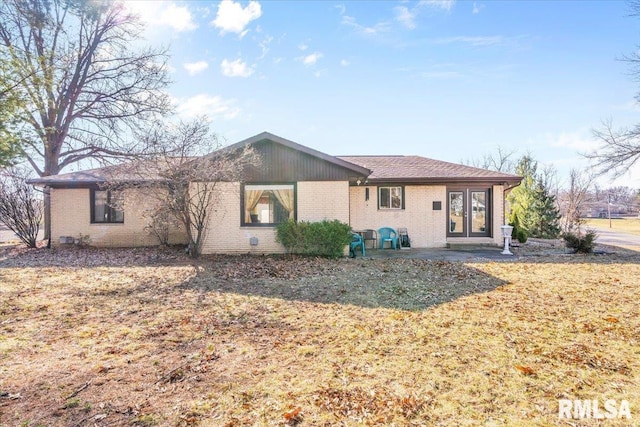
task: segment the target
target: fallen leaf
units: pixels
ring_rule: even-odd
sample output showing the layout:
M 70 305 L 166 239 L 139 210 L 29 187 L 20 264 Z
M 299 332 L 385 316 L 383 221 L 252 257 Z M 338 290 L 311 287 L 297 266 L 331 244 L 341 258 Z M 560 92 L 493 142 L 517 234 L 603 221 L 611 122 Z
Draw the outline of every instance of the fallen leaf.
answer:
M 296 407 L 296 408 L 290 411 L 283 414 L 284 418 L 288 421 L 291 421 L 297 418 L 301 412 L 301 408 L 300 407 Z
M 516 364 L 515 368 L 525 375 L 535 375 L 536 373 L 533 369 L 527 366 L 517 365 Z

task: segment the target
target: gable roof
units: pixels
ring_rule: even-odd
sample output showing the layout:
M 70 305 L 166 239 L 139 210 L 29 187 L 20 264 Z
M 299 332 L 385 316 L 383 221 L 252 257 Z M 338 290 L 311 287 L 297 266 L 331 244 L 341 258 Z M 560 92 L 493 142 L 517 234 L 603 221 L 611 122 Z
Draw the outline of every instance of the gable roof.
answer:
M 514 186 L 520 183 L 523 178 L 516 175 L 499 172 L 417 156 L 332 156 L 267 132 L 262 133 L 223 148 L 221 150 L 237 150 L 249 145 L 258 146 L 271 143 L 302 154 L 318 161 L 325 162 L 347 172 L 349 176 L 366 179 L 370 183 L 443 183 L 472 182 L 501 183 Z M 28 181 L 31 184 L 55 187 L 83 187 L 102 184 L 110 181 L 133 182 L 145 180 L 146 182 L 163 180 L 155 169 L 149 168 L 144 177 L 138 172 L 131 169 L 132 162 L 123 164 L 33 179 Z M 302 181 L 306 178 L 301 176 Z
M 484 182 L 519 184 L 523 177 L 515 175 L 453 163 L 417 156 L 339 156 L 340 159 L 353 163 L 372 170 L 368 178 L 370 183 L 393 182 L 419 183 Z
M 126 182 L 130 183 L 159 181 L 163 180 L 158 170 L 151 165 L 143 163 L 143 174 L 135 166 L 140 164 L 126 162 L 121 164 L 87 170 L 32 179 L 27 182 L 36 185 L 67 188 L 92 186 L 103 184 L 107 182 Z M 344 176 L 353 176 L 353 180 L 360 177 L 365 178 L 371 173 L 369 169 L 296 143 L 267 132 L 263 132 L 257 135 L 221 149 L 205 156 L 212 156 L 219 152 L 235 151 L 250 145 L 262 145 L 266 143 L 274 143 L 296 152 L 303 153 L 309 158 L 338 167 Z M 318 179 L 318 174 L 308 177 L 300 175 L 300 180 L 311 179 Z M 255 171 L 250 175 L 256 175 Z
M 306 154 L 313 157 L 320 159 L 335 165 L 349 170 L 360 176 L 366 177 L 371 174 L 371 170 L 358 164 L 350 162 L 339 157 L 329 155 L 278 136 L 268 132 L 263 132 L 259 134 L 236 143 L 224 148 L 224 150 L 234 150 L 242 148 L 248 145 L 254 145 L 264 141 L 269 141 Z

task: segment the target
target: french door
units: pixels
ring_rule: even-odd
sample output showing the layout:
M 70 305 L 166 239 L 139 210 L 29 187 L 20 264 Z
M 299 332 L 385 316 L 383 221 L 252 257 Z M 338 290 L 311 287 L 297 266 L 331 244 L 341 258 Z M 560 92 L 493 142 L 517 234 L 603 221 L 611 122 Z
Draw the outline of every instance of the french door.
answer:
M 449 189 L 447 192 L 447 212 L 448 218 L 447 227 L 447 237 L 487 237 L 492 235 L 490 229 L 491 221 L 490 189 L 460 188 L 462 189 Z

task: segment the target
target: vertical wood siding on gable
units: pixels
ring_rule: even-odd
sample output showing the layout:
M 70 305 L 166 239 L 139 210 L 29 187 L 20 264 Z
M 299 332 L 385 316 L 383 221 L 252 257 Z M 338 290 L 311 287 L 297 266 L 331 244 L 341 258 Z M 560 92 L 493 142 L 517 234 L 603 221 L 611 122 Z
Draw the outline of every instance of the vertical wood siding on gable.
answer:
M 254 144 L 254 148 L 261 157 L 261 164 L 256 167 L 249 167 L 246 173 L 246 182 L 288 182 L 311 181 L 347 181 L 351 178 L 356 178 L 353 172 L 340 166 L 299 151 L 268 141 Z

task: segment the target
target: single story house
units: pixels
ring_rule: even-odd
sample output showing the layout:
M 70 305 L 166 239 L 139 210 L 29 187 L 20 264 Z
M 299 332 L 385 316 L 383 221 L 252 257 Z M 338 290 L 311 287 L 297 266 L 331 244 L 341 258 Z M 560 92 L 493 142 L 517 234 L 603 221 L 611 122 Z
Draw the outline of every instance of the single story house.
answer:
M 307 221 L 336 220 L 350 224 L 354 230 L 377 229 L 381 227 L 406 228 L 413 248 L 444 247 L 451 244 L 502 244 L 500 228 L 504 221 L 505 194 L 520 183 L 521 177 L 509 174 L 415 156 L 332 156 L 269 133 L 265 132 L 225 148 L 230 150 L 239 149 L 249 144 L 261 157 L 261 164 L 246 174 L 244 182 L 223 182 L 216 187 L 221 194 L 208 220 L 208 230 L 202 249 L 202 253 L 284 253 L 284 248 L 275 240 L 275 225 L 290 218 Z M 107 167 L 34 179 L 32 184 L 50 188 L 52 244 L 57 245 L 69 238 L 87 235 L 94 246 L 142 246 L 158 244 L 158 240 L 148 230 L 148 216 L 144 212 L 151 202 L 140 190 L 128 189 L 118 196 L 103 188 Z M 183 232 L 174 229 L 169 242 L 178 243 L 187 242 Z M 113 197 L 123 197 L 124 203 L 115 208 L 111 202 Z

